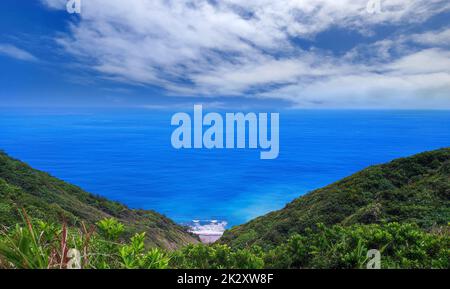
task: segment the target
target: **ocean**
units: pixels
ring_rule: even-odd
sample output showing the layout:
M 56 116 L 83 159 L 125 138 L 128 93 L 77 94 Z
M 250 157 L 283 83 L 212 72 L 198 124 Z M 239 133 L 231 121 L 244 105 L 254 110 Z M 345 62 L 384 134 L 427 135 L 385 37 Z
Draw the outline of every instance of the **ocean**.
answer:
M 0 149 L 38 169 L 48 172 L 54 176 L 79 186 L 85 190 L 124 203 L 130 207 L 156 210 L 182 224 L 194 223 L 198 230 L 202 230 L 203 223 L 208 226 L 227 227 L 240 224 L 271 211 L 279 209 L 294 198 L 338 180 L 366 167 L 424 151 L 450 146 L 450 111 L 310 110 L 292 110 L 280 111 L 280 156 L 273 160 L 261 160 L 259 149 L 210 150 L 203 149 L 175 150 L 171 144 L 171 135 L 174 128 L 170 124 L 172 114 L 176 111 L 132 109 L 1 109 L 0 114 Z M 192 115 L 192 107 L 184 110 Z

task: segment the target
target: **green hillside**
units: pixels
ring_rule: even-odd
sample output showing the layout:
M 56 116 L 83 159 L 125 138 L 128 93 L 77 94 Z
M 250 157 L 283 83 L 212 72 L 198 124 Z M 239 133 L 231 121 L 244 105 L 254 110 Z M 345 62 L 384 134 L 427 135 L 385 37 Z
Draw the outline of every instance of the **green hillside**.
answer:
M 297 199 L 281 210 L 256 219 L 244 225 L 236 227 L 226 232 L 220 243 L 209 245 L 201 244 L 182 228 L 163 216 L 151 211 L 131 210 L 120 204 L 89 194 L 74 186 L 31 168 L 25 164 L 0 153 L 0 268 L 46 269 L 73 268 L 68 248 L 83 252 L 76 268 L 95 269 L 129 268 L 156 269 L 170 268 L 179 269 L 210 269 L 227 268 L 242 269 L 281 268 L 367 268 L 370 260 L 367 254 L 370 250 L 378 250 L 381 255 L 380 268 L 450 268 L 449 233 L 450 149 L 443 149 L 393 161 L 389 164 L 371 167 L 341 181 Z M 97 230 L 86 229 L 83 223 L 97 224 Z M 18 212 L 17 208 L 25 208 L 24 212 Z
M 15 160 L 0 151 L 0 224 L 8 226 L 18 223 L 20 219 L 16 208 L 24 208 L 31 217 L 51 222 L 59 223 L 64 220 L 70 225 L 79 226 L 82 220 L 90 225 L 102 219 L 112 217 L 116 218 L 126 225 L 128 229 L 124 237 L 130 236 L 136 232 L 146 232 L 147 244 L 168 249 L 174 249 L 186 244 L 198 242 L 197 238 L 186 232 L 186 230 L 169 219 L 153 211 L 132 210 L 119 203 L 110 201 L 104 198 L 92 195 L 75 186 L 55 178 L 46 173 L 33 169 L 25 163 Z
M 235 227 L 225 232 L 220 241 L 235 248 L 245 247 L 256 244 L 266 248 L 282 243 L 291 235 L 305 232 L 306 229 L 315 227 L 318 222 L 327 225 L 338 225 L 367 224 L 389 222 L 414 223 L 423 228 L 428 229 L 434 226 L 446 225 L 450 220 L 450 147 L 438 150 L 419 154 L 411 157 L 398 159 L 386 164 L 372 166 L 342 180 L 323 188 L 311 192 L 291 202 L 284 208 L 253 220 L 243 225 Z

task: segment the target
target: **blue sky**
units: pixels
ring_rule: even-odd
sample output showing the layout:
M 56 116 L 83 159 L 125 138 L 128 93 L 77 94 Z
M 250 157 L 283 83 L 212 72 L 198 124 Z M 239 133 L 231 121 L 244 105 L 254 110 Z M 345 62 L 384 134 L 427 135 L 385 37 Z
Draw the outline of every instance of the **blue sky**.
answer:
M 40 0 L 26 1 L 4 0 L 0 15 L 0 106 L 107 106 L 163 108 L 202 102 L 208 103 L 211 107 L 248 106 L 310 108 L 353 108 L 450 109 L 450 2 L 439 0 L 389 0 L 379 2 L 381 11 L 367 11 L 367 4 L 378 0 L 281 0 L 277 1 L 197 0 L 183 1 L 149 0 L 115 0 L 81 0 L 81 14 L 69 14 L 66 10 L 66 0 Z

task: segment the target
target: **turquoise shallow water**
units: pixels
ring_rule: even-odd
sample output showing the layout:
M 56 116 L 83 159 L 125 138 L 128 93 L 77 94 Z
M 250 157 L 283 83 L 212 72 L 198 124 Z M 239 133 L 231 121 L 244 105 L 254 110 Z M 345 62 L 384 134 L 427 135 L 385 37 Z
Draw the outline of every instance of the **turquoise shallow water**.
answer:
M 16 110 L 0 110 L 0 148 L 11 155 L 55 176 L 75 184 L 90 192 L 123 202 L 134 208 L 154 209 L 182 223 L 187 223 L 194 219 L 227 221 L 228 225 L 236 225 L 275 209 L 281 208 L 292 199 L 313 189 L 321 187 L 370 165 L 386 162 L 395 158 L 450 145 L 450 111 L 301 111 L 280 111 L 280 156 L 274 160 L 259 160 L 259 150 L 176 150 L 172 148 L 170 138 L 173 128 L 169 123 L 173 112 L 145 110 Z

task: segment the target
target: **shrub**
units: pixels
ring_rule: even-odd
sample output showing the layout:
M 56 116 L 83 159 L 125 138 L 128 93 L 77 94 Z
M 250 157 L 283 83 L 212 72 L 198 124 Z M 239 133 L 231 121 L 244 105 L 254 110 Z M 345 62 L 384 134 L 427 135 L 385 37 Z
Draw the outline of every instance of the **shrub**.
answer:
M 113 218 L 107 218 L 97 222 L 97 226 L 99 227 L 100 231 L 103 235 L 105 237 L 110 240 L 117 240 L 119 237 L 124 231 L 124 225 L 120 223 L 120 222 Z
M 43 269 L 72 267 L 74 252 L 79 252 L 79 259 L 75 264 L 82 268 L 164 269 L 169 268 L 194 269 L 223 269 L 298 268 L 365 268 L 369 260 L 367 256 L 368 249 L 376 249 L 381 252 L 381 268 L 450 268 L 450 240 L 447 227 L 436 228 L 433 232 L 425 232 L 416 225 L 395 223 L 343 226 L 337 225 L 329 227 L 320 224 L 300 235 L 296 234 L 278 246 L 266 251 L 257 246 L 236 249 L 220 244 L 205 245 L 201 244 L 189 245 L 173 252 L 166 252 L 157 248 L 146 248 L 145 233 L 136 234 L 127 241 L 118 241 L 119 237 L 125 229 L 123 224 L 114 219 L 104 219 L 97 223 L 100 233 L 95 233 L 95 225 L 88 228 L 82 223 L 80 228 L 69 228 L 64 224 L 58 225 L 37 220 L 31 221 L 25 211 L 21 211 L 23 222 L 9 228 L 5 227 L 0 231 L 0 267 L 5 268 Z

